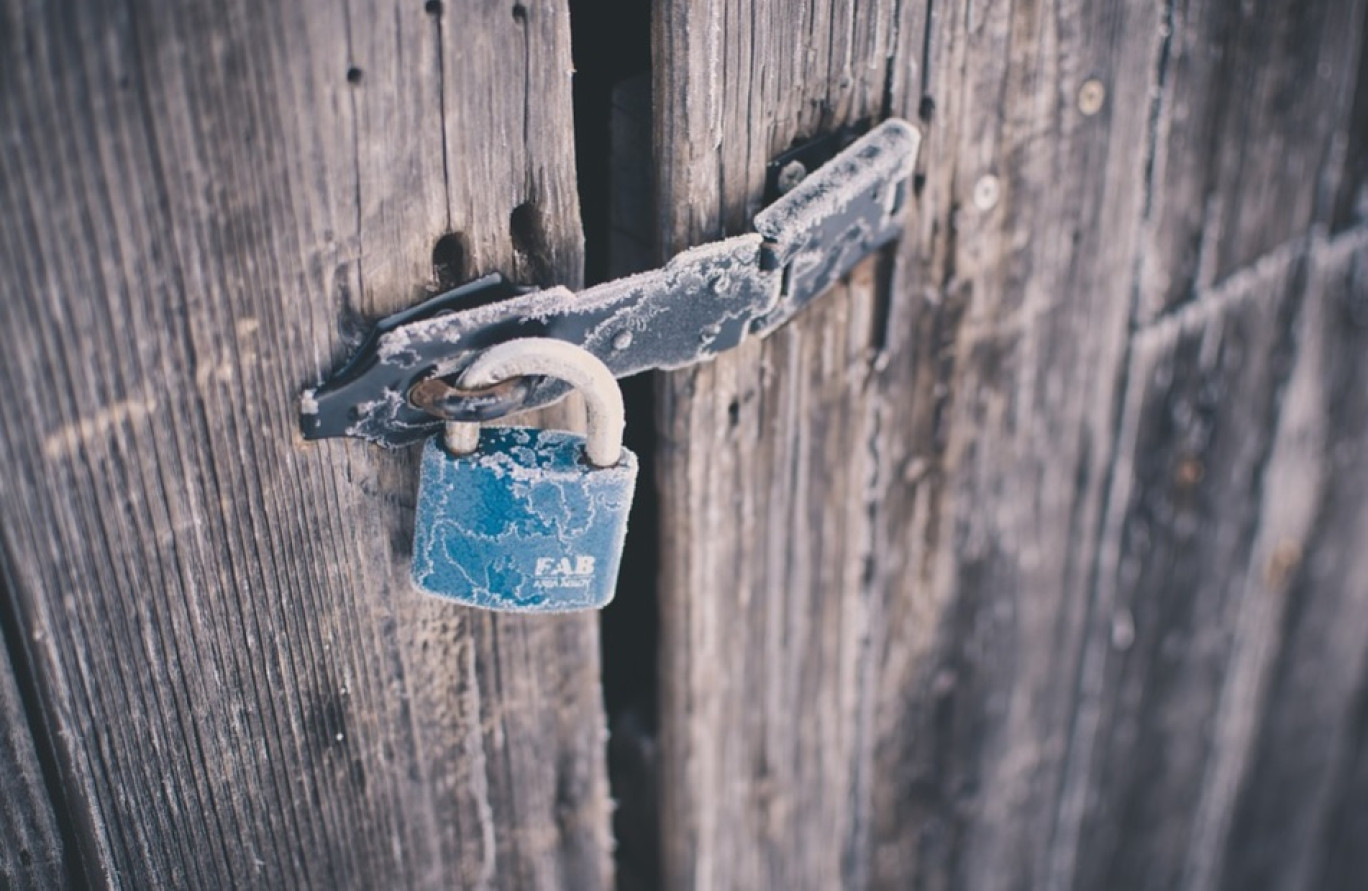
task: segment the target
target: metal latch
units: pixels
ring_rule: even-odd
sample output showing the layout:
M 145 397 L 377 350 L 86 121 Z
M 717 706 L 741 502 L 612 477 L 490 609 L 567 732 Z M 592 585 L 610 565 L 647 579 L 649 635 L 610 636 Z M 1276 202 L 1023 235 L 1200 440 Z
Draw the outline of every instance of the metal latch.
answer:
M 755 231 L 683 251 L 659 269 L 600 284 L 575 294 L 563 287 L 536 290 L 510 284 L 498 275 L 490 275 L 381 320 L 341 370 L 301 396 L 301 428 L 307 440 L 350 435 L 392 448 L 435 434 L 447 420 L 485 420 L 552 403 L 567 393 L 566 384 L 552 379 L 516 379 L 489 391 L 463 392 L 450 384 L 482 349 L 516 338 L 549 337 L 580 345 L 603 361 L 617 378 L 652 369 L 677 369 L 703 362 L 751 337 L 762 337 L 779 327 L 864 258 L 900 235 L 920 136 L 907 122 L 891 119 L 869 130 L 804 177 L 809 166 L 822 161 L 823 144 L 796 149 L 770 165 L 770 189 L 784 193 L 753 217 Z

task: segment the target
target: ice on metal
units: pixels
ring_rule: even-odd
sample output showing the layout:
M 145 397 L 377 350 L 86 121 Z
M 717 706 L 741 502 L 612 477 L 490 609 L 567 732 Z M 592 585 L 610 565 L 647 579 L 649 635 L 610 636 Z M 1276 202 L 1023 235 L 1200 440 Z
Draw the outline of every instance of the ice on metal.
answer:
M 556 612 L 601 607 L 612 599 L 637 471 L 637 458 L 625 449 L 617 466 L 593 469 L 583 459 L 584 438 L 575 434 L 526 428 L 485 428 L 478 452 L 461 456 L 450 455 L 433 438 L 424 448 L 411 575 L 417 590 L 477 607 L 505 610 Z
M 859 260 L 897 236 L 902 227 L 900 210 L 910 199 L 910 182 L 920 138 L 917 130 L 903 121 L 887 121 L 870 131 L 754 218 L 756 231 L 683 251 L 661 268 L 590 288 L 577 295 L 562 287 L 535 291 L 466 310 L 454 305 L 448 314 L 395 323 L 336 377 L 310 392 L 306 410 L 301 408 L 301 426 L 306 438 L 355 435 L 388 446 L 404 445 L 437 431 L 442 421 L 405 402 L 407 392 L 419 379 L 460 373 L 481 349 L 513 339 L 539 336 L 578 344 L 598 356 L 618 378 L 650 369 L 677 369 L 702 362 L 753 337 L 765 337 L 854 267 Z M 522 408 L 550 405 L 568 391 L 563 383 L 549 379 L 532 385 Z

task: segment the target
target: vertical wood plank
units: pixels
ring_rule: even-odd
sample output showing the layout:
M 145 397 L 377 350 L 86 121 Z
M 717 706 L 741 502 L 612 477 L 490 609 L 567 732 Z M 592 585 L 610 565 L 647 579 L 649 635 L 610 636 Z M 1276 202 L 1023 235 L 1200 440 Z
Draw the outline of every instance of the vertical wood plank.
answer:
M 1368 222 L 1368 49 L 1368 15 L 1364 15 L 1361 27 L 1362 34 L 1358 47 L 1358 69 L 1351 108 L 1346 127 L 1338 144 L 1343 148 L 1342 169 L 1338 179 L 1331 220 L 1331 231 L 1336 233 Z
M 17 661 L 8 650 L 20 647 L 18 638 L 4 639 L 4 658 L 0 660 L 0 803 L 0 886 L 15 889 L 38 889 L 66 887 L 74 880 L 68 870 L 68 855 L 59 827 L 59 815 L 50 798 L 38 754 L 39 744 L 34 738 L 30 715 L 26 712 L 15 672 Z M 11 626 L 11 617 L 1 613 L 7 631 Z
M 895 611 L 888 622 L 879 696 L 884 703 L 876 813 L 875 885 L 894 888 L 914 875 L 931 884 L 989 888 L 1056 887 L 1067 884 L 1076 812 L 1064 780 L 1070 760 L 1090 583 L 1115 434 L 1117 389 L 1123 376 L 1139 220 L 1145 204 L 1150 108 L 1161 48 L 1161 11 L 1150 4 L 987 4 L 936 15 L 931 27 L 930 84 L 937 108 L 929 129 L 926 185 L 906 299 L 891 312 L 890 343 L 897 344 L 888 398 L 915 420 L 890 430 L 886 452 L 903 470 L 886 496 L 886 580 Z
M 876 335 L 880 285 L 876 264 L 867 264 L 851 284 L 811 310 L 810 318 L 761 345 L 751 344 L 703 369 L 672 376 L 661 389 L 662 604 L 663 840 L 667 887 L 841 887 L 860 865 L 862 803 L 874 778 L 865 770 L 868 717 L 857 678 L 866 668 L 870 605 L 831 595 L 858 583 L 870 523 L 856 494 L 869 485 L 875 460 L 868 446 L 875 421 L 870 383 L 870 342 Z M 894 3 L 806 5 L 723 2 L 662 2 L 655 5 L 656 131 L 661 241 L 668 251 L 744 229 L 759 204 L 766 162 L 795 138 L 841 122 L 879 113 L 888 57 L 894 46 Z
M 1089 782 L 1092 808 L 1084 821 L 1078 884 L 1126 887 L 1180 886 L 1186 866 L 1207 876 L 1190 887 L 1211 887 L 1212 853 L 1220 847 L 1216 822 L 1229 816 L 1231 778 L 1219 774 L 1233 768 L 1259 711 L 1250 700 L 1259 688 L 1288 570 L 1250 568 L 1285 564 L 1306 539 L 1316 475 L 1309 464 L 1308 424 L 1324 417 L 1311 406 L 1279 423 L 1279 407 L 1293 352 L 1292 325 L 1306 282 L 1305 255 L 1291 250 L 1136 337 L 1122 440 L 1122 459 L 1106 536 L 1116 549 L 1115 562 L 1105 562 L 1095 628 L 1098 676 L 1097 773 Z
M 1140 313 L 1150 318 L 1184 303 L 1280 245 L 1299 239 L 1312 223 L 1329 223 L 1346 162 L 1352 170 L 1359 162 L 1350 155 L 1341 131 L 1354 86 L 1363 21 L 1361 2 L 1247 3 L 1178 0 L 1165 5 L 1166 31 L 1155 138 L 1153 203 L 1147 224 Z
M 1347 816 L 1361 716 L 1368 596 L 1353 568 L 1364 503 L 1352 496 L 1364 471 L 1363 408 L 1348 381 L 1362 375 L 1361 324 L 1355 309 L 1363 300 L 1364 233 L 1356 231 L 1330 241 L 1318 234 L 1272 256 L 1171 318 L 1137 333 L 1124 448 L 1135 472 L 1119 487 L 1112 526 L 1119 545 L 1103 628 L 1111 653 L 1105 660 L 1099 763 L 1082 843 L 1078 887 L 1295 888 L 1352 887 L 1331 851 Z
M 0 482 L 6 554 L 44 713 L 72 768 L 69 793 L 91 826 L 89 875 L 112 884 L 595 888 L 611 883 L 596 626 L 592 616 L 535 621 L 494 618 L 419 598 L 405 581 L 416 473 L 412 459 L 353 442 L 301 443 L 296 432 L 296 395 L 341 359 L 370 316 L 409 304 L 434 288 L 433 245 L 448 232 L 444 275 L 456 278 L 498 269 L 522 278 L 577 284 L 581 268 L 570 107 L 569 26 L 564 2 L 154 3 L 87 4 L 72 11 L 14 0 L 3 7 L 4 92 L 0 98 L 3 321 L 19 346 L 0 359 L 12 396 L 4 402 L 0 458 L 19 471 Z
M 1249 742 L 1220 877 L 1222 888 L 1349 888 L 1361 881 L 1365 863 L 1362 845 L 1347 841 L 1362 829 L 1364 706 L 1368 685 L 1368 568 L 1362 543 L 1368 540 L 1368 466 L 1363 457 L 1368 441 L 1368 392 L 1363 385 L 1364 357 L 1368 355 L 1368 231 L 1361 228 L 1332 241 L 1316 239 L 1311 246 L 1293 364 L 1283 401 L 1281 436 L 1265 475 L 1266 508 L 1260 513 L 1260 539 L 1270 540 L 1249 567 L 1249 584 L 1273 587 L 1275 629 L 1258 636 L 1268 638 L 1267 676 L 1249 710 L 1260 718 Z M 1297 536 L 1279 528 L 1289 514 L 1301 521 Z

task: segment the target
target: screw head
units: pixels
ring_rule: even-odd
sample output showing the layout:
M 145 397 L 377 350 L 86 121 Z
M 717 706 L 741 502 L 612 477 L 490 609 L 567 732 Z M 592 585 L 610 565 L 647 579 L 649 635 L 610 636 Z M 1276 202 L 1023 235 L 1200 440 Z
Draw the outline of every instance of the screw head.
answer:
M 985 174 L 978 179 L 973 188 L 972 200 L 976 208 L 982 211 L 991 210 L 997 203 L 1000 197 L 1000 183 L 998 178 L 991 174 Z
M 777 180 L 777 186 L 780 193 L 785 194 L 792 190 L 806 177 L 808 172 L 805 166 L 800 161 L 794 160 L 784 166 L 779 172 Z
M 1083 116 L 1093 116 L 1101 110 L 1106 98 L 1106 87 L 1098 78 L 1090 78 L 1081 85 L 1077 97 L 1078 107 Z

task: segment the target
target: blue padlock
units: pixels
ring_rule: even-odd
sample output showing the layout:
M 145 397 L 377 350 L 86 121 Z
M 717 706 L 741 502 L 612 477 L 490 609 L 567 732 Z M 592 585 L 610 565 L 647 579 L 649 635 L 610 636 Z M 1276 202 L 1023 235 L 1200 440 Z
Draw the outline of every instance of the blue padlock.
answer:
M 621 392 L 610 371 L 596 357 L 577 346 L 557 340 L 531 338 L 503 343 L 482 353 L 461 376 L 461 387 L 475 390 L 526 374 L 563 378 L 585 394 L 589 436 L 523 427 L 481 428 L 472 424 L 450 424 L 446 436 L 429 439 L 423 451 L 411 572 L 413 584 L 420 591 L 478 608 L 526 612 L 560 612 L 603 607 L 613 598 L 638 467 L 636 456 L 622 447 L 623 411 Z

